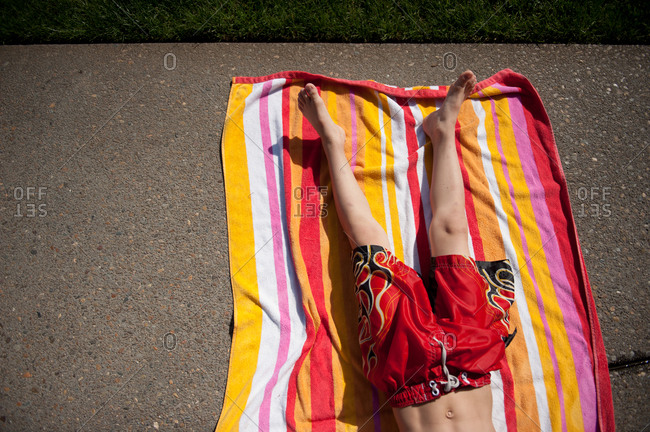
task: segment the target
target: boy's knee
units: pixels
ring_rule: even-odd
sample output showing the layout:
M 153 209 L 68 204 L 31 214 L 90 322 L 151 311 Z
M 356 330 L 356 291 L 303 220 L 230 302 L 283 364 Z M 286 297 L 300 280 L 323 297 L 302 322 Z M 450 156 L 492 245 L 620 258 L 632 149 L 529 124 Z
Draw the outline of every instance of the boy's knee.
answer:
M 430 236 L 443 235 L 451 236 L 462 235 L 466 235 L 468 231 L 468 226 L 466 216 L 464 212 L 456 211 L 452 211 L 448 212 L 437 212 L 432 219 L 429 229 Z

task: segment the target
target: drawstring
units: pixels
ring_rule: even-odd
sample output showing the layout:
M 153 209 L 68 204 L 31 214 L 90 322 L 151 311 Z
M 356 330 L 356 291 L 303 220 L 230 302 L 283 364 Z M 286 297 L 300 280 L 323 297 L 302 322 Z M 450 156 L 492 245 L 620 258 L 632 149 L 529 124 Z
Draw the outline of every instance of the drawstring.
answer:
M 433 339 L 440 345 L 441 349 L 441 363 L 442 369 L 448 381 L 441 381 L 441 385 L 443 383 L 445 384 L 444 391 L 445 393 L 449 393 L 453 389 L 458 388 L 460 384 L 458 377 L 450 374 L 448 369 L 446 365 L 446 355 L 447 357 L 446 349 L 443 343 L 434 337 Z M 439 391 L 437 388 L 437 383 L 434 381 L 430 381 L 429 384 L 432 390 L 432 394 L 435 398 L 439 395 Z

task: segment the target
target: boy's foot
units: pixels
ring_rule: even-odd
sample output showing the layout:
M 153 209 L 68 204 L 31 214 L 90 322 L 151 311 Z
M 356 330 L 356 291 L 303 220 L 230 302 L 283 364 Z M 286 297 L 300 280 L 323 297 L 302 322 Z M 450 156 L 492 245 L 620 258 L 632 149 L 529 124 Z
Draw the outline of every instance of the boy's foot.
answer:
M 442 107 L 429 115 L 424 119 L 423 124 L 424 131 L 431 137 L 435 134 L 439 133 L 445 129 L 449 129 L 453 130 L 462 104 L 469 96 L 472 93 L 477 81 L 474 73 L 468 70 L 462 73 L 453 85 L 449 87 L 447 95 L 443 103 Z
M 300 110 L 317 132 L 321 138 L 324 145 L 329 146 L 333 144 L 343 146 L 345 139 L 345 133 L 342 127 L 335 124 L 328 112 L 324 102 L 320 96 L 316 87 L 309 82 L 300 92 L 298 98 L 298 105 Z

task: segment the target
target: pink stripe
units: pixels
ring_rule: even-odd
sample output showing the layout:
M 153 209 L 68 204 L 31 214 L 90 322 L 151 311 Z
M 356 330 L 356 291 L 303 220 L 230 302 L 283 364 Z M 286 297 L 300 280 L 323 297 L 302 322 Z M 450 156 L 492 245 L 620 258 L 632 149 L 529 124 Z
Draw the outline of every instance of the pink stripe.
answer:
M 357 142 L 357 121 L 355 99 L 354 90 L 350 87 L 350 99 L 351 121 L 351 152 L 352 156 L 350 161 L 350 165 L 353 170 L 356 164 Z
M 545 334 L 553 365 L 555 381 L 559 399 L 562 427 L 563 432 L 567 430 L 564 403 L 564 397 L 557 359 L 550 330 L 546 316 L 543 300 L 538 284 L 536 280 L 533 267 L 529 266 L 529 274 L 532 280 L 535 290 L 537 303 L 544 328 Z M 508 184 L 511 201 L 518 227 L 519 227 L 523 250 L 527 265 L 531 259 L 524 231 L 520 213 L 516 204 L 514 188 L 509 176 L 506 160 L 504 156 L 499 131 L 499 126 L 494 99 L 490 98 L 492 112 L 497 146 L 502 162 L 502 168 Z
M 269 200 L 270 216 L 272 231 L 275 234 L 273 238 L 273 247 L 274 263 L 278 294 L 278 304 L 280 319 L 280 335 L 279 346 L 273 374 L 271 378 L 265 387 L 263 400 L 260 407 L 259 424 L 261 430 L 270 430 L 270 408 L 272 392 L 277 382 L 280 369 L 286 362 L 288 355 L 290 341 L 291 325 L 288 301 L 288 293 L 284 262 L 284 250 L 282 242 L 284 234 L 282 224 L 283 218 L 278 200 L 278 186 L 276 182 L 273 158 L 269 157 L 264 157 L 267 184 Z M 264 83 L 259 103 L 261 128 L 262 147 L 267 156 L 273 155 L 273 151 L 268 110 L 268 95 L 272 85 L 272 80 Z M 274 155 L 279 159 L 281 151 L 280 147 L 276 146 L 278 154 Z
M 521 150 L 519 154 L 527 184 L 531 193 L 531 203 L 534 210 L 534 214 L 540 216 L 536 220 L 540 229 L 541 240 L 543 244 L 551 279 L 556 287 L 555 291 L 561 310 L 575 365 L 585 431 L 591 431 L 596 430 L 596 417 L 592 415 L 592 411 L 596 406 L 596 394 L 595 385 L 588 347 L 582 332 L 582 326 L 571 292 L 571 287 L 564 270 L 561 252 L 554 231 L 550 214 L 546 205 L 545 191 L 537 170 L 528 134 L 520 130 L 527 125 L 520 97 L 508 98 L 517 148 Z

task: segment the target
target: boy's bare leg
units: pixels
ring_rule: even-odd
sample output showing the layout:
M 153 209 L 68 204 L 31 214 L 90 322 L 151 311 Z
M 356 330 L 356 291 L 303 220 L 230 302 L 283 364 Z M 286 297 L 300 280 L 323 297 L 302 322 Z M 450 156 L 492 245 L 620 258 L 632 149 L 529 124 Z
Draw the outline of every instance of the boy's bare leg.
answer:
M 360 188 L 349 165 L 344 149 L 345 141 L 345 133 L 343 129 L 334 123 L 328 112 L 326 107 L 316 88 L 313 84 L 308 84 L 299 92 L 298 102 L 299 108 L 317 132 L 321 138 L 324 151 L 328 160 L 331 179 L 337 213 L 344 231 L 347 235 L 352 248 L 364 245 L 377 245 L 382 246 L 388 250 L 389 244 L 387 236 L 384 230 L 372 216 L 367 200 Z
M 425 131 L 432 141 L 434 152 L 431 192 L 430 196 L 433 215 L 429 230 L 429 238 L 432 256 L 449 255 L 449 254 L 469 256 L 467 219 L 465 214 L 464 187 L 455 144 L 455 124 L 463 101 L 471 94 L 476 83 L 476 78 L 472 72 L 466 70 L 450 88 L 442 107 L 425 118 L 423 125 Z M 461 388 L 428 403 L 393 410 L 401 431 L 485 431 L 494 432 L 492 421 L 492 398 L 490 386 L 477 388 Z
M 453 254 L 468 256 L 468 230 L 465 209 L 465 200 L 464 187 L 455 144 L 455 126 L 461 105 L 466 98 L 471 94 L 476 83 L 476 79 L 472 71 L 465 71 L 450 88 L 441 108 L 426 117 L 423 122 L 424 130 L 431 140 L 433 147 L 434 155 L 430 194 L 432 213 L 432 221 L 429 228 L 429 238 L 432 256 L 448 255 Z

